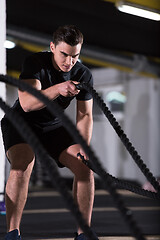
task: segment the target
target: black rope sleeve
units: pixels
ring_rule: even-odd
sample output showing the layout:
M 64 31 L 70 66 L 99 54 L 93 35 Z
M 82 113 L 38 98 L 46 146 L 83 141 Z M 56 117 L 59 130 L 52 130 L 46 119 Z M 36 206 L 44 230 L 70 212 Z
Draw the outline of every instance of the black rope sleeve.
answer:
M 117 134 L 128 151 L 132 157 L 135 162 L 138 166 L 144 175 L 152 185 L 158 193 L 159 195 L 160 193 L 160 186 L 158 182 L 149 169 L 143 161 L 141 157 L 135 149 L 130 141 L 113 115 L 106 105 L 104 101 L 100 97 L 96 91 L 92 87 L 87 84 L 83 84 L 76 85 L 78 89 L 85 89 L 92 94 L 93 97 L 97 104 L 101 109 L 107 118 Z
M 62 110 L 55 102 L 51 101 L 43 95 L 38 91 L 30 86 L 28 84 L 10 77 L 7 77 L 3 75 L 0 75 L 0 81 L 11 84 L 17 86 L 21 89 L 27 91 L 31 94 L 32 94 L 36 97 L 41 101 L 44 102 L 50 112 L 55 116 L 56 116 L 62 120 L 64 126 L 67 130 L 72 136 L 76 142 L 80 144 L 88 156 L 91 161 L 91 163 L 101 177 L 105 188 L 109 191 L 116 205 L 124 219 L 130 230 L 133 236 L 138 240 L 145 240 L 145 238 L 141 232 L 140 228 L 137 225 L 137 224 L 133 218 L 133 215 L 131 211 L 126 208 L 122 200 L 116 190 L 115 186 L 110 177 L 106 176 L 106 174 L 97 158 L 90 147 L 87 144 L 78 131 L 74 125 L 69 119 L 63 112 Z

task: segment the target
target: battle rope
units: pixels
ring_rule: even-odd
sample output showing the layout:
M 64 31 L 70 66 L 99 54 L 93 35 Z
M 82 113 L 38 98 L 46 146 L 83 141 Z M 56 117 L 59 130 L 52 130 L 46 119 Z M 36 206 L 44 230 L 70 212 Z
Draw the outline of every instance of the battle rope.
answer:
M 107 174 L 112 180 L 117 188 L 119 187 L 130 191 L 134 193 L 138 194 L 142 196 L 148 197 L 156 200 L 160 200 L 160 195 L 157 194 L 157 193 L 146 190 L 143 189 L 138 186 L 135 185 L 130 183 L 127 181 L 121 180 L 113 176 L 106 172 L 106 176 Z M 88 167 L 93 171 L 96 173 L 97 173 L 95 169 L 91 166 L 91 164 L 90 160 L 87 160 L 79 153 L 76 155 L 79 156 L 84 164 Z
M 130 141 L 113 115 L 106 105 L 104 101 L 100 97 L 96 91 L 90 85 L 83 83 L 76 85 L 77 88 L 81 90 L 81 89 L 85 89 L 92 94 L 93 97 L 97 104 L 101 109 L 107 118 L 119 137 L 126 148 L 142 172 L 155 189 L 157 190 L 158 194 L 160 194 L 160 186 L 157 180 L 156 179 L 147 167 L 146 165 L 141 158 L 141 157 L 135 149 Z
M 77 220 L 80 226 L 84 231 L 87 237 L 92 240 L 97 240 L 97 238 L 91 228 L 87 225 L 82 216 L 80 211 L 79 210 L 77 205 L 75 204 L 72 196 L 68 190 L 64 181 L 61 177 L 53 160 L 47 153 L 46 151 L 37 137 L 30 128 L 24 120 L 20 115 L 20 114 L 12 109 L 7 105 L 5 104 L 1 98 L 0 99 L 0 106 L 6 114 L 7 117 L 14 126 L 29 144 L 37 155 L 42 164 L 46 167 L 49 174 L 52 182 L 60 192 L 64 199 L 67 204 L 67 206 L 70 210 Z
M 62 120 L 64 126 L 67 130 L 71 134 L 75 141 L 79 143 L 82 147 L 91 160 L 93 165 L 93 166 L 101 177 L 103 181 L 104 187 L 109 191 L 111 195 L 114 200 L 117 207 L 121 213 L 129 228 L 132 233 L 133 236 L 138 240 L 144 240 L 145 238 L 142 234 L 134 219 L 133 218 L 132 212 L 125 207 L 123 202 L 116 190 L 116 189 L 110 177 L 106 176 L 105 172 L 101 166 L 101 165 L 91 149 L 87 144 L 78 131 L 74 125 L 70 120 L 63 112 L 61 108 L 54 102 L 51 101 L 43 95 L 38 91 L 27 84 L 21 81 L 19 81 L 13 78 L 4 76 L 5 75 L 0 75 L 0 81 L 11 84 L 18 87 L 23 90 L 27 91 L 31 94 L 32 94 L 36 97 L 41 101 L 44 102 L 49 111 L 55 116 L 56 116 Z

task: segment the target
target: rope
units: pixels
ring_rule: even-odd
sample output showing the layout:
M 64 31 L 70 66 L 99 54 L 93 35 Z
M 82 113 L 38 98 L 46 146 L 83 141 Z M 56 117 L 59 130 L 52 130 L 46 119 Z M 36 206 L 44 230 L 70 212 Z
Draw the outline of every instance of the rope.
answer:
M 105 174 L 109 176 L 115 184 L 116 187 L 119 187 L 130 191 L 134 193 L 138 194 L 142 196 L 148 197 L 156 200 L 160 200 L 160 195 L 157 194 L 157 193 L 146 190 L 143 189 L 135 185 L 128 182 L 129 181 L 120 180 L 117 178 L 113 176 L 106 172 Z M 91 164 L 90 160 L 86 160 L 85 161 L 84 156 L 83 156 L 79 153 L 78 152 L 77 156 L 80 156 L 81 159 L 84 164 L 91 169 L 96 173 L 97 173 L 95 169 L 91 166 Z
M 115 186 L 110 177 L 106 176 L 105 172 L 101 166 L 97 158 L 94 154 L 91 148 L 87 144 L 78 131 L 74 125 L 69 119 L 63 112 L 61 108 L 54 102 L 51 101 L 43 95 L 38 91 L 30 86 L 28 84 L 21 81 L 17 81 L 16 79 L 2 75 L 0 75 L 0 81 L 11 84 L 17 86 L 21 89 L 27 91 L 31 94 L 32 94 L 36 97 L 41 101 L 44 102 L 50 112 L 55 116 L 56 116 L 62 120 L 64 126 L 67 130 L 72 136 L 74 140 L 80 144 L 86 153 L 89 157 L 89 159 L 91 159 L 93 166 L 101 177 L 103 181 L 104 186 L 110 193 L 116 205 L 129 228 L 132 233 L 133 236 L 138 240 L 145 240 L 145 238 L 142 234 L 134 219 L 131 211 L 125 207 L 123 202 L 116 190 Z
M 130 141 L 113 115 L 106 105 L 104 101 L 100 97 L 96 91 L 90 86 L 87 84 L 81 83 L 83 84 L 76 85 L 78 89 L 85 89 L 92 94 L 92 95 L 94 99 L 105 115 L 121 140 L 124 145 L 132 157 L 135 162 L 138 166 L 144 175 L 156 190 L 157 190 L 158 194 L 160 194 L 160 186 L 158 182 L 149 169 L 143 161 L 141 157 L 135 149 Z

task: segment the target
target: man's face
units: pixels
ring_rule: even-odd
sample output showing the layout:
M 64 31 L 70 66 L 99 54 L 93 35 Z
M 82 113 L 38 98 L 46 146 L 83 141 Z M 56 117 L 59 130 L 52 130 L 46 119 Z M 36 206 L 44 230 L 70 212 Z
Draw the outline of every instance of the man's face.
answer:
M 53 54 L 52 62 L 54 67 L 58 70 L 60 70 L 64 72 L 69 72 L 76 63 L 79 57 L 81 48 L 81 44 L 80 43 L 74 46 L 71 46 L 64 42 L 60 42 L 59 44 L 55 46 L 53 42 L 50 43 L 50 48 Z

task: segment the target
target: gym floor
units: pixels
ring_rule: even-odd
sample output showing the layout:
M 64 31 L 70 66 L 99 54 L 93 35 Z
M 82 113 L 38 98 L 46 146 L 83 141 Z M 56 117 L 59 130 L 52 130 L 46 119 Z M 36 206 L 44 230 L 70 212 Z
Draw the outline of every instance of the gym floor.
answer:
M 23 240 L 35 239 L 37 240 L 41 239 L 46 240 L 48 239 L 53 240 L 73 240 L 76 229 L 76 220 L 72 215 L 69 210 L 67 210 L 65 201 L 57 191 L 55 188 L 42 188 L 32 188 L 30 189 L 21 224 L 21 232 Z M 132 240 L 133 238 L 129 229 L 121 214 L 117 209 L 109 193 L 101 188 L 96 189 L 96 190 L 92 222 L 92 227 L 97 234 L 100 240 Z M 134 219 L 141 230 L 141 231 L 147 240 L 160 240 L 160 202 L 146 197 L 143 197 L 125 190 L 118 190 L 119 193 L 126 207 L 132 211 Z M 3 239 L 6 231 L 6 222 L 5 215 L 0 215 L 0 239 Z

